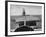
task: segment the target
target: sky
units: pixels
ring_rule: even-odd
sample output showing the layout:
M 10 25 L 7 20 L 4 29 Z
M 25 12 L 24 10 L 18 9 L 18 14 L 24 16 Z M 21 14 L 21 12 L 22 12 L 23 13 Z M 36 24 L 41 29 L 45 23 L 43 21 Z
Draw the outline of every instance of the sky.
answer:
M 10 7 L 10 12 L 11 16 L 22 15 L 23 11 L 23 7 L 24 8 L 26 15 L 41 15 L 42 13 L 42 6 L 35 6 L 29 5 L 31 6 L 25 5 L 15 5 L 11 4 Z

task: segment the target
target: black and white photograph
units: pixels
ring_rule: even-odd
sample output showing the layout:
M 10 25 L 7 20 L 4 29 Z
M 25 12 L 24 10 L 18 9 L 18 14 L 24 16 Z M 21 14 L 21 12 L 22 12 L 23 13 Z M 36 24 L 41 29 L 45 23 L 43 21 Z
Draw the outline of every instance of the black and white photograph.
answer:
M 8 10 L 8 25 L 7 23 L 8 29 L 8 35 L 17 35 L 30 34 L 37 34 L 44 33 L 44 4 L 31 3 L 24 3 L 20 2 L 22 3 L 18 2 L 8 2 L 8 6 L 7 4 Z

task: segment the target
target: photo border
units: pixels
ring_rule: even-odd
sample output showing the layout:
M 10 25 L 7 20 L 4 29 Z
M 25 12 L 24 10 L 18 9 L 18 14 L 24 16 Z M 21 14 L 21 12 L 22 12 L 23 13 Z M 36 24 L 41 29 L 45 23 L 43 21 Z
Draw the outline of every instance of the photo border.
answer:
M 39 2 L 33 2 L 21 1 L 5 1 L 5 36 L 19 36 L 30 35 L 36 35 L 45 34 L 45 3 Z M 25 3 L 29 3 L 40 4 L 44 4 L 44 33 L 40 33 L 32 34 L 28 34 L 16 35 L 8 35 L 8 2 L 14 2 Z

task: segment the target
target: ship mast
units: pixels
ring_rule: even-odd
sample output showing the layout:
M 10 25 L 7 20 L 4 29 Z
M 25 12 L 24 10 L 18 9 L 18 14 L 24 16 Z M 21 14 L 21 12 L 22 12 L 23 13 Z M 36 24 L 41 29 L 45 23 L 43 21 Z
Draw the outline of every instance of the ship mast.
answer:
M 25 9 L 23 7 L 23 16 L 25 16 Z
M 23 16 L 25 16 L 24 25 L 25 27 L 26 25 L 26 18 L 25 13 L 25 9 L 23 7 Z

